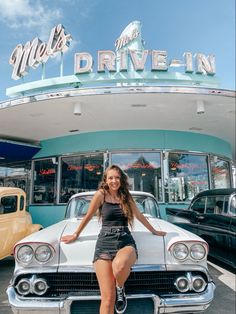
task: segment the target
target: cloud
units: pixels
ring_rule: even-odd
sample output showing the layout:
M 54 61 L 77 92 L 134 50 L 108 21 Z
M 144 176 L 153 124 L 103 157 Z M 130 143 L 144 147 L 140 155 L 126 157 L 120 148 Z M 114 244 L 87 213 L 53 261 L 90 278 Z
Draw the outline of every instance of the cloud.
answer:
M 37 31 L 39 36 L 43 40 L 48 37 L 49 29 L 53 27 L 57 20 L 62 17 L 62 13 L 60 9 L 56 8 L 48 7 L 42 4 L 40 0 L 12 0 L 8 1 L 0 1 L 0 21 L 10 28 L 15 29 L 23 28 L 29 30 Z

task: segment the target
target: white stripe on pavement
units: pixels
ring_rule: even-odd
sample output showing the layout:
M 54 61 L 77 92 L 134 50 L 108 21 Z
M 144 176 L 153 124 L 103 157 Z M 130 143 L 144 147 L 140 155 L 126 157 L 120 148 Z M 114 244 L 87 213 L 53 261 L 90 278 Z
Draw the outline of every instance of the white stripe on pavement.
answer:
M 218 279 L 234 291 L 236 291 L 236 275 L 230 272 L 225 269 L 224 269 L 219 266 L 208 261 L 209 264 L 216 269 L 222 273 L 223 274 L 219 276 Z

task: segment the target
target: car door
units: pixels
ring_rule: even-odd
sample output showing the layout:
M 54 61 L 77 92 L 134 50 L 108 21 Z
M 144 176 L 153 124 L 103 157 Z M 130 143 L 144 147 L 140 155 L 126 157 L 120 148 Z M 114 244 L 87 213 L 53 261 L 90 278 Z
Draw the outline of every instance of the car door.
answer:
M 207 196 L 206 201 L 206 206 L 204 214 L 197 217 L 199 226 L 200 236 L 202 237 L 208 242 L 210 251 L 209 250 L 209 254 L 223 261 L 227 260 L 231 254 L 231 236 L 230 231 L 231 217 L 228 215 L 226 215 L 226 208 L 228 205 L 228 196 L 220 195 L 216 195 L 214 196 Z
M 188 230 L 198 235 L 202 234 L 201 233 L 201 229 L 199 229 L 200 225 L 199 226 L 199 222 L 204 216 L 206 200 L 206 197 L 199 197 L 193 201 L 190 205 L 189 209 L 183 212 L 186 212 L 185 217 L 186 220 L 188 216 L 188 223 L 177 224 Z
M 25 193 L 19 189 L 19 190 L 14 189 L 14 191 L 8 191 L 1 194 L 0 199 L 0 245 L 0 258 L 11 255 L 14 246 L 16 242 L 20 240 L 30 233 L 30 228 L 32 221 L 31 217 L 25 209 Z

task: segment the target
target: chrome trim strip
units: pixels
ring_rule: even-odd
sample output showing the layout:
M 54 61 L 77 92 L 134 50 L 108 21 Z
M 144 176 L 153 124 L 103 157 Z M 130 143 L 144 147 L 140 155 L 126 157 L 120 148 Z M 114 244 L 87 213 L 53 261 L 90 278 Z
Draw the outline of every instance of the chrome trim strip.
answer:
M 166 265 L 167 271 L 190 271 L 188 272 L 198 271 L 203 272 L 207 277 L 208 281 L 212 281 L 212 279 L 210 275 L 209 270 L 205 267 L 201 265 L 187 264 L 185 264 L 175 265 L 168 264 Z
M 42 267 L 44 268 L 36 267 L 28 268 L 18 269 L 14 272 L 12 277 L 11 279 L 11 283 L 14 283 L 17 277 L 21 275 L 28 274 L 26 275 L 32 274 L 33 276 L 36 272 L 37 274 L 50 273 L 57 273 L 58 269 L 58 267 L 56 266 L 54 267 Z
M 136 272 L 147 271 L 166 271 L 166 265 L 164 264 L 160 265 L 144 264 L 137 264 L 133 266 L 132 267 L 132 271 Z M 92 272 L 94 273 L 95 271 L 92 265 L 87 265 L 89 266 L 72 266 L 74 267 L 68 266 L 60 266 L 59 268 L 60 272 L 69 272 L 67 271 L 74 272 Z
M 229 97 L 236 97 L 236 92 L 232 90 L 221 89 L 215 88 L 205 88 L 170 85 L 168 86 L 139 86 L 125 87 L 127 86 L 119 87 L 114 86 L 112 87 L 107 86 L 105 87 L 85 88 L 73 89 L 69 89 L 52 92 L 48 93 L 38 94 L 31 96 L 25 96 L 11 100 L 0 102 L 0 109 L 8 108 L 13 106 L 45 100 L 54 99 L 73 97 L 80 96 L 92 95 L 115 94 L 128 94 L 153 93 L 186 94 L 194 94 L 209 95 Z
M 206 268 L 201 265 L 187 264 L 174 264 L 176 265 L 169 264 L 165 265 L 165 264 L 158 265 L 150 264 L 137 264 L 132 267 L 132 271 L 136 272 L 147 271 L 200 271 L 206 273 L 204 274 L 208 274 L 208 272 L 207 268 Z M 41 268 L 35 267 L 29 268 L 19 269 L 13 274 L 14 278 L 20 275 L 25 274 L 46 273 L 50 273 L 48 272 L 54 273 L 58 272 L 59 269 L 61 273 L 62 272 L 67 272 L 69 271 L 73 273 L 74 272 L 90 272 L 94 273 L 95 271 L 93 266 L 91 265 L 82 266 L 78 266 L 74 265 L 76 266 L 63 266 L 47 267 Z
M 131 268 L 133 272 L 134 271 L 136 272 L 143 271 L 166 271 L 167 269 L 166 270 L 166 266 L 165 264 L 161 265 L 145 265 L 139 264 L 141 265 L 135 265 Z

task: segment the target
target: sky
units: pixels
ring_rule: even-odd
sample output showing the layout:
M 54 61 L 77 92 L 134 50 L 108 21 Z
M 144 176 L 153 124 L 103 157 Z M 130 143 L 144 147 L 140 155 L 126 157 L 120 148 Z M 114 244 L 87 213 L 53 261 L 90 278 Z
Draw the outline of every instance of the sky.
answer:
M 137 20 L 142 23 L 142 37 L 145 42 L 145 49 L 164 50 L 168 52 L 168 57 L 181 59 L 184 52 L 189 51 L 194 54 L 200 52 L 206 55 L 214 54 L 216 61 L 216 76 L 220 83 L 220 88 L 235 90 L 235 0 L 96 0 L 0 0 L 0 102 L 9 99 L 6 95 L 6 88 L 29 82 L 40 80 L 42 73 L 41 68 L 31 69 L 23 79 L 15 80 L 11 78 L 13 66 L 9 64 L 9 58 L 15 47 L 19 44 L 25 45 L 26 41 L 32 41 L 36 36 L 47 43 L 52 28 L 60 23 L 64 26 L 67 34 L 71 34 L 72 38 L 71 44 L 68 50 L 64 55 L 64 75 L 73 75 L 74 69 L 74 53 L 79 52 L 89 52 L 95 59 L 98 50 L 115 50 L 115 41 L 130 22 Z M 56 57 L 47 60 L 45 78 L 57 77 L 60 75 L 60 57 Z

